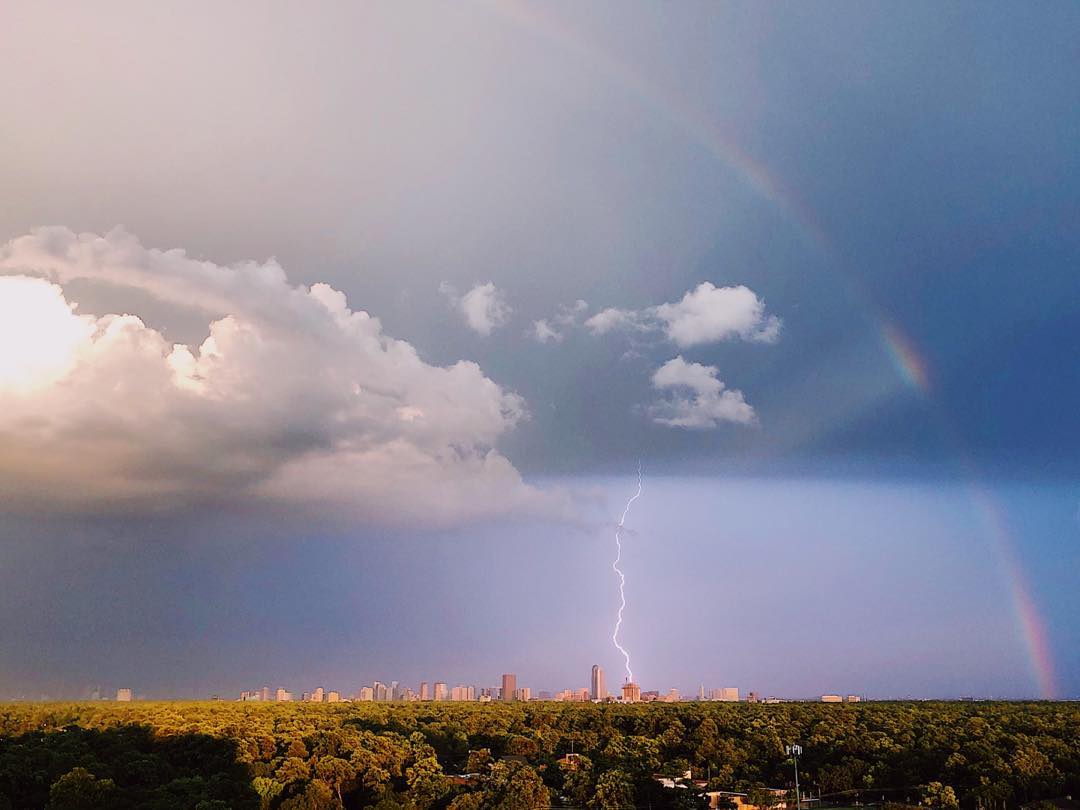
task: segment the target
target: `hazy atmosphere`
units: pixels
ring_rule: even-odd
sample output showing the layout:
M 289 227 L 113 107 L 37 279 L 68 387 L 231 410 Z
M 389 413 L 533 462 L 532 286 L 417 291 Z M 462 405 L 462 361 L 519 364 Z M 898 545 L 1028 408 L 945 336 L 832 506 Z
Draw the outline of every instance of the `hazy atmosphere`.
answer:
M 353 692 L 374 679 L 496 685 L 504 672 L 535 691 L 586 687 L 593 663 L 621 684 L 624 662 L 611 637 L 619 601 L 614 528 L 643 476 L 621 535 L 627 604 L 620 633 L 643 689 L 732 687 L 777 696 L 1080 698 L 1080 154 L 1080 5 L 486 2 L 451 4 L 23 3 L 0 8 L 0 700 L 79 697 L 127 686 L 143 697 L 205 698 L 268 685 Z

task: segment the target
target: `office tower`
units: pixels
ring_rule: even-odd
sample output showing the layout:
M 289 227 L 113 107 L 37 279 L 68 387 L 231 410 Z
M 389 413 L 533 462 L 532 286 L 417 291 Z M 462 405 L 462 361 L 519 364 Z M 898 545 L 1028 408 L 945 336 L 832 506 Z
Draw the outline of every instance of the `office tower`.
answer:
M 374 689 L 370 686 L 363 686 L 359 692 L 358 699 L 363 702 L 369 702 L 374 701 Z
M 283 688 L 278 688 L 276 691 L 275 701 L 280 702 L 288 702 L 292 700 L 292 694 Z
M 639 686 L 632 682 L 628 682 L 622 686 L 622 698 L 624 703 L 635 703 L 641 701 L 641 690 Z
M 428 682 L 420 682 L 419 693 L 419 700 L 426 701 L 431 699 L 431 695 L 429 686 Z
M 395 680 L 391 682 L 389 693 L 389 699 L 393 701 L 397 701 L 401 699 L 401 690 L 399 686 L 399 682 Z
M 514 692 L 516 688 L 516 674 L 502 674 L 502 680 L 501 699 L 506 702 L 514 700 Z
M 514 700 L 528 702 L 531 698 L 531 689 L 528 687 L 522 687 L 515 690 L 514 695 Z
M 374 700 L 378 702 L 384 702 L 388 700 L 388 687 L 380 681 L 374 681 L 372 686 L 374 694 Z
M 326 702 L 333 703 L 340 702 L 340 693 L 332 690 L 327 693 L 326 698 Z
M 705 688 L 703 684 L 700 684 L 699 687 L 698 695 L 697 699 L 700 701 L 705 701 Z
M 738 702 L 740 698 L 738 687 L 725 687 L 718 689 L 711 689 L 710 696 L 710 700 L 729 702 Z
M 443 701 L 447 700 L 448 694 L 447 684 L 444 682 L 435 682 L 433 688 L 433 699 L 436 701 Z
M 591 699 L 599 701 L 603 700 L 608 696 L 607 694 L 604 669 L 598 665 L 593 665 L 591 673 Z
M 261 701 L 268 702 L 271 698 L 271 694 L 269 686 L 264 686 L 261 690 Z
M 323 702 L 324 698 L 324 687 L 319 687 L 314 690 L 311 696 L 311 702 Z
M 128 702 L 132 701 L 132 690 L 129 688 L 119 688 L 116 693 L 116 701 L 121 702 Z

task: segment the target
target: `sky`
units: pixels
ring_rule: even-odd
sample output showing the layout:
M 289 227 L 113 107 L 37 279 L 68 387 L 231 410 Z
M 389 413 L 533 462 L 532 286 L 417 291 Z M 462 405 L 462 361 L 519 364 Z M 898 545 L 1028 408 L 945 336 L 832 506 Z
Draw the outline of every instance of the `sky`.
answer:
M 149 697 L 203 697 L 260 687 L 357 689 L 375 679 L 496 685 L 503 671 L 537 691 L 586 686 L 594 662 L 618 685 L 624 666 L 611 637 L 618 603 L 614 528 L 643 468 L 643 489 L 621 532 L 628 601 L 620 636 L 644 689 L 736 687 L 793 698 L 838 692 L 880 697 L 1080 698 L 1080 376 L 1076 336 L 1080 327 L 1080 9 L 1074 4 L 545 3 L 482 0 L 466 3 L 318 3 L 295 9 L 251 3 L 5 3 L 0 18 L 0 454 L 0 698 L 74 697 L 123 686 Z

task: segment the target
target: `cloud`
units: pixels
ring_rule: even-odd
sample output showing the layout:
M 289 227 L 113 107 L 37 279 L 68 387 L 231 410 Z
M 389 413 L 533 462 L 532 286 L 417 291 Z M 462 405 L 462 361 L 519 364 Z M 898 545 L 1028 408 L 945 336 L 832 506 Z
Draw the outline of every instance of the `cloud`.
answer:
M 454 287 L 443 282 L 439 290 L 448 297 L 452 304 L 463 316 L 468 326 L 481 335 L 488 336 L 497 328 L 505 324 L 512 312 L 512 308 L 507 304 L 504 293 L 496 288 L 492 282 L 477 284 L 462 296 L 458 296 Z
M 765 303 L 745 285 L 718 288 L 709 282 L 704 282 L 692 291 L 686 293 L 679 302 L 663 304 L 654 308 L 653 313 L 663 323 L 666 336 L 677 345 L 684 348 L 700 344 L 717 342 L 736 337 L 755 342 L 774 343 L 779 337 L 781 322 L 779 318 L 765 314 Z
M 641 314 L 635 311 L 615 308 L 606 308 L 586 320 L 583 325 L 595 335 L 603 335 L 618 329 L 639 329 L 648 328 L 647 323 L 643 321 Z
M 650 331 L 662 331 L 669 340 L 683 348 L 737 338 L 754 342 L 773 343 L 779 339 L 782 322 L 775 316 L 766 314 L 764 302 L 747 286 L 717 287 L 709 282 L 704 282 L 693 290 L 686 293 L 680 301 L 636 310 L 606 308 L 585 321 L 585 325 L 594 335 L 602 335 L 615 330 Z
M 323 509 L 381 523 L 449 524 L 511 512 L 563 509 L 562 501 L 526 485 L 510 462 L 496 450 L 496 442 L 527 416 L 524 400 L 487 378 L 475 363 L 459 362 L 443 368 L 425 363 L 411 344 L 385 335 L 377 317 L 349 308 L 344 294 L 326 285 L 292 286 L 276 261 L 221 266 L 189 257 L 181 250 L 150 250 L 125 231 L 77 235 L 66 228 L 42 228 L 0 246 L 0 313 L 0 502 L 6 507 L 157 509 L 209 501 Z M 63 287 L 74 279 L 93 279 L 144 291 L 162 301 L 206 314 L 208 335 L 199 346 L 175 344 L 131 314 L 81 315 Z
M 588 308 L 588 303 L 581 299 L 577 299 L 574 303 L 569 305 L 563 304 L 558 307 L 554 316 L 550 319 L 545 318 L 534 321 L 527 334 L 540 343 L 561 342 L 565 336 L 565 329 L 573 327 Z
M 533 322 L 532 326 L 528 333 L 533 339 L 540 343 L 557 342 L 561 342 L 565 335 L 553 327 L 547 319 L 540 319 Z
M 657 390 L 672 392 L 668 397 L 652 405 L 648 412 L 655 423 L 690 429 L 711 429 L 723 422 L 750 424 L 756 422 L 755 410 L 745 400 L 741 391 L 726 388 L 724 383 L 717 377 L 718 371 L 716 367 L 687 362 L 680 356 L 668 361 L 653 374 L 652 383 Z

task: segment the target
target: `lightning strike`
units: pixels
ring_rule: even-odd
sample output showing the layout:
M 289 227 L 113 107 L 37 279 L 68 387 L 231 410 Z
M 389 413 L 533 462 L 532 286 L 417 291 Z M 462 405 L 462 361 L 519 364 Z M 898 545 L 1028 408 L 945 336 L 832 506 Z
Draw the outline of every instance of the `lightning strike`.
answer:
M 620 532 L 623 528 L 631 506 L 642 494 L 642 466 L 639 460 L 637 490 L 633 496 L 629 498 L 615 530 L 617 553 L 616 557 L 612 564 L 613 569 L 619 578 L 619 586 L 620 604 L 612 638 L 614 644 L 624 657 L 627 676 L 627 682 L 633 682 L 630 653 L 619 642 L 618 638 L 626 605 L 625 590 L 626 577 L 619 567 L 621 561 L 622 547 Z

